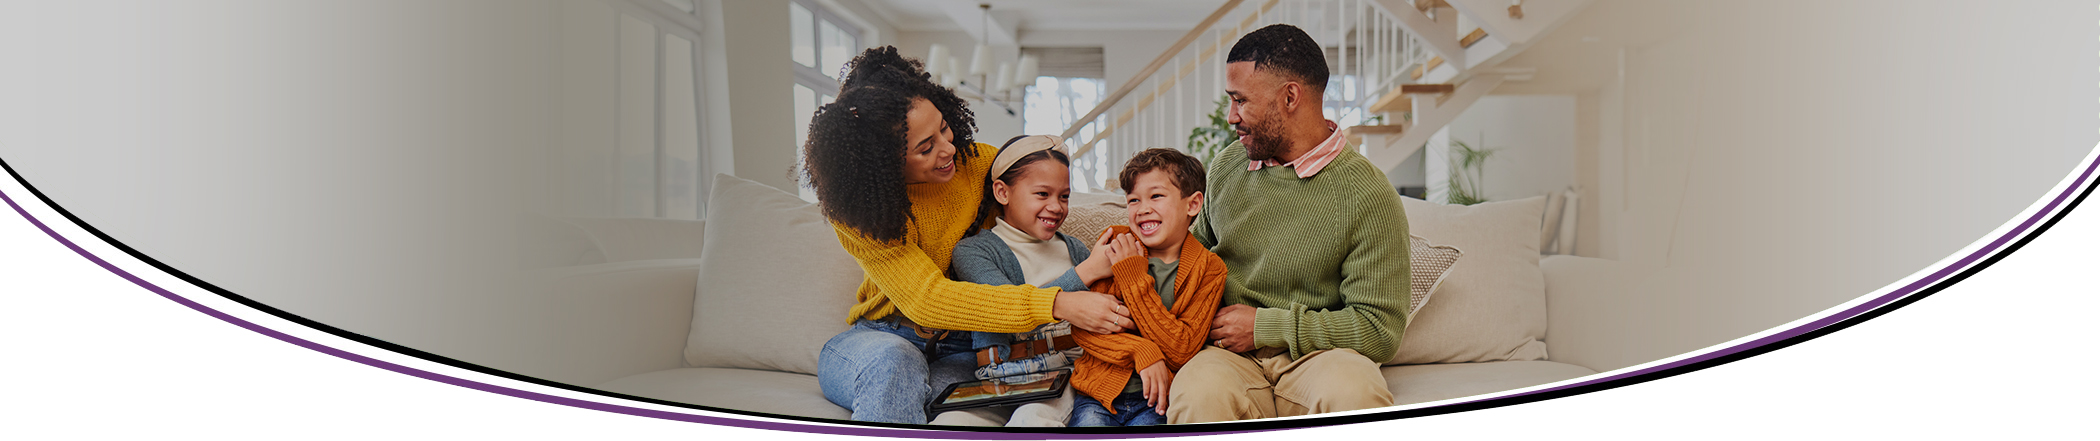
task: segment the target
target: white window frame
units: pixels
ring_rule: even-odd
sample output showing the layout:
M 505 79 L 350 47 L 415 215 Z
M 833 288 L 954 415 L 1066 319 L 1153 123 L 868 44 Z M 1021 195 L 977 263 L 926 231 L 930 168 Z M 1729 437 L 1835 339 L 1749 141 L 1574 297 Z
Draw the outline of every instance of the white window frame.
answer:
M 865 32 L 846 17 L 813 0 L 792 0 L 791 3 L 810 12 L 812 16 L 809 38 L 813 46 L 813 61 L 820 66 L 824 64 L 826 43 L 821 37 L 824 23 L 829 23 L 851 38 L 854 55 L 864 48 L 868 38 Z M 816 109 L 829 102 L 839 93 L 841 86 L 840 80 L 830 75 L 844 75 L 836 71 L 844 66 L 832 66 L 833 72 L 827 73 L 822 67 L 806 65 L 794 60 L 793 47 L 791 42 L 787 61 L 793 66 L 795 87 L 803 87 L 813 91 L 809 109 Z M 798 184 L 798 192 L 801 198 L 812 202 L 816 202 L 816 195 L 805 185 L 798 171 L 793 178 Z M 798 111 L 798 133 L 805 130 L 812 114 Z M 796 166 L 795 170 L 802 170 L 804 162 L 799 144 L 807 140 L 798 138 Z
M 703 46 L 704 21 L 698 16 L 700 7 L 689 13 L 662 0 L 613 0 L 608 2 L 618 14 L 649 22 L 656 30 L 651 51 L 654 57 L 652 77 L 655 83 L 652 88 L 654 127 L 654 184 L 651 189 L 655 200 L 652 217 L 667 218 L 665 194 L 670 183 L 668 179 L 666 141 L 667 136 L 665 88 L 666 80 L 665 39 L 672 34 L 686 40 L 690 47 L 693 98 L 698 157 L 695 167 L 695 219 L 704 219 L 706 215 L 707 196 L 711 190 L 712 153 L 707 134 L 711 132 L 708 122 Z M 613 177 L 620 175 L 616 164 Z M 615 194 L 627 190 L 615 187 Z

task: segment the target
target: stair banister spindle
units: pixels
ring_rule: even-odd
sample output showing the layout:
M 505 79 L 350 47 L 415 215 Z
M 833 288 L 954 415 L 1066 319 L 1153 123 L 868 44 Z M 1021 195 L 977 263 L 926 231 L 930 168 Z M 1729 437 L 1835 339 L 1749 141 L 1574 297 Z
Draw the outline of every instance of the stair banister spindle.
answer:
M 1205 19 L 1181 39 L 1175 43 L 1174 48 L 1163 54 L 1137 73 L 1132 79 L 1149 77 L 1167 62 L 1172 53 L 1187 45 L 1201 35 L 1202 30 L 1210 28 L 1220 19 L 1240 5 L 1245 0 L 1227 0 L 1227 2 Z M 1137 81 L 1128 81 L 1078 121 L 1093 121 L 1135 89 Z M 1082 147 L 1073 153 L 1074 156 L 1083 155 L 1092 147 L 1090 142 L 1088 147 Z M 1067 129 L 1063 136 L 1069 138 L 1076 134 L 1077 126 Z

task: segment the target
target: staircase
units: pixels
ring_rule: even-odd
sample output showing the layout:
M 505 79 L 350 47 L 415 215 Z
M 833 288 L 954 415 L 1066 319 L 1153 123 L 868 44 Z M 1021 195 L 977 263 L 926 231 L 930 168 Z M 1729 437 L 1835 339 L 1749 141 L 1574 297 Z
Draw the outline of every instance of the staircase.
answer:
M 1291 24 L 1304 30 L 1326 49 L 1331 75 L 1325 98 L 1325 116 L 1346 128 L 1359 142 L 1359 151 L 1380 168 L 1388 171 L 1422 149 L 1427 139 L 1504 81 L 1528 79 L 1532 72 L 1524 69 L 1497 69 L 1494 65 L 1522 50 L 1526 42 L 1498 39 L 1496 26 L 1529 39 L 1545 28 L 1581 9 L 1562 5 L 1524 15 L 1509 7 L 1509 15 L 1472 21 L 1473 10 L 1503 14 L 1509 0 L 1229 0 L 1062 133 L 1074 147 L 1074 190 L 1114 191 L 1113 175 L 1129 157 L 1146 148 L 1163 147 L 1189 150 L 1192 133 L 1208 126 L 1224 90 L 1224 55 L 1242 35 L 1270 24 Z

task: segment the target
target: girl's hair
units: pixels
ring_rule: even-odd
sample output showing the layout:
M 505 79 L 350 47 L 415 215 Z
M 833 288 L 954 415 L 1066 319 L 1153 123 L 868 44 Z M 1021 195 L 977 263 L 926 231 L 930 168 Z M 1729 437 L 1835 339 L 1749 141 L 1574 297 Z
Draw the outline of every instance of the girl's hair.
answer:
M 1057 149 L 1048 149 L 1034 152 L 1021 157 L 1003 173 L 997 176 L 987 176 L 984 183 L 984 196 L 977 215 L 965 237 L 975 234 L 1003 210 L 1003 205 L 998 202 L 992 190 L 992 182 L 997 181 L 1011 183 L 1022 175 L 1022 170 L 1032 163 L 1046 159 L 1053 159 L 1063 165 L 1070 166 L 1069 156 Z M 1010 139 L 1003 145 L 1002 149 L 1028 136 L 1022 135 Z
M 811 119 L 804 151 L 804 177 L 819 199 L 822 213 L 830 220 L 854 229 L 870 239 L 887 242 L 903 239 L 908 223 L 913 220 L 903 178 L 907 127 L 906 116 L 914 98 L 926 99 L 939 111 L 952 132 L 957 166 L 976 156 L 974 115 L 954 92 L 934 84 L 920 62 L 899 56 L 893 46 L 869 49 L 849 62 L 840 92 L 834 102 L 821 107 Z

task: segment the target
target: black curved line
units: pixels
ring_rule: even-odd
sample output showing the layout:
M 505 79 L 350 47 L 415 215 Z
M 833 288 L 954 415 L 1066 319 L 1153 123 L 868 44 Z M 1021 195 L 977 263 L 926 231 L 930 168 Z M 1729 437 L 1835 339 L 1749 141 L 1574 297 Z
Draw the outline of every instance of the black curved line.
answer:
M 1254 432 L 1387 421 L 1502 407 L 1570 396 L 1634 385 L 1690 373 L 1799 344 L 1864 322 L 1922 300 L 1989 267 L 2034 240 L 2055 225 L 2089 197 L 2100 184 L 2100 178 L 2088 182 L 2086 188 L 2054 215 L 2025 235 L 1980 262 L 1912 294 L 1838 322 L 1785 339 L 1697 362 L 1631 376 L 1542 392 L 1432 407 L 1353 415 L 1327 416 L 1307 419 L 1233 422 L 1211 424 L 1108 428 L 1052 428 L 942 427 L 908 424 L 854 422 L 721 408 L 629 395 L 541 379 L 474 364 L 373 338 L 314 321 L 261 303 L 196 278 L 148 256 L 93 227 L 57 203 L 30 183 L 6 161 L 0 158 L 0 167 L 45 205 L 104 242 L 153 267 L 234 302 L 298 324 L 353 341 L 461 369 L 527 383 L 576 392 L 666 406 L 757 417 L 821 423 L 904 429 L 936 429 L 965 432 L 1094 435 L 1130 435 L 1134 434 L 1191 435 L 1231 432 Z

